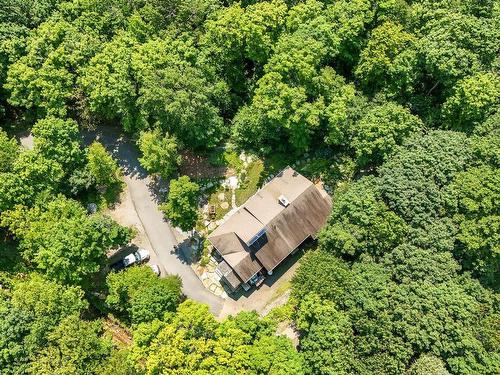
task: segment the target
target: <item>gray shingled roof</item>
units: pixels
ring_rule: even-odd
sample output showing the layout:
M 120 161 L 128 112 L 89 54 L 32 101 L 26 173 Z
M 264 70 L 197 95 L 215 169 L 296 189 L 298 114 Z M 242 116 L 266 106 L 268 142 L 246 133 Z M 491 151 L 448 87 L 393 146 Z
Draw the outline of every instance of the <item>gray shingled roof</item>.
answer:
M 233 232 L 215 236 L 208 237 L 213 245 L 219 252 L 225 260 L 244 282 L 246 282 L 255 274 L 262 269 L 262 265 L 258 261 L 254 254 L 251 254 L 250 250 L 242 240 Z
M 325 223 L 331 210 L 331 199 L 321 186 L 317 186 L 294 170 L 288 167 L 263 187 L 253 196 L 233 215 L 210 235 L 209 239 L 236 274 L 245 282 L 263 267 L 268 271 L 272 270 L 309 236 L 314 236 Z M 252 249 L 247 246 L 252 238 L 265 228 L 267 238 L 259 249 Z M 283 194 L 291 203 L 286 207 L 279 203 L 278 199 Z
M 242 282 L 229 265 L 224 260 L 218 264 L 217 269 L 223 277 L 228 285 L 234 290 L 238 288 L 238 287 Z

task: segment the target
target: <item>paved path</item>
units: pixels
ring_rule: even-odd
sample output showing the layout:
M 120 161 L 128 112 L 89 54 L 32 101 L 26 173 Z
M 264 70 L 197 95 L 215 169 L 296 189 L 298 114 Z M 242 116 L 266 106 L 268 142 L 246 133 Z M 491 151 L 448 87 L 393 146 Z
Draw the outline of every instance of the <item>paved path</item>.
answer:
M 214 295 L 205 288 L 190 266 L 183 259 L 173 252 L 173 246 L 178 243 L 170 225 L 164 221 L 162 213 L 158 209 L 158 202 L 154 191 L 152 182 L 138 161 L 138 151 L 133 143 L 121 137 L 119 129 L 100 127 L 98 132 L 82 132 L 87 144 L 97 138 L 112 153 L 124 172 L 124 178 L 136 212 L 143 226 L 155 256 L 156 260 L 167 273 L 180 275 L 183 283 L 183 291 L 186 296 L 199 302 L 208 304 L 213 314 L 222 317 L 244 310 L 256 310 L 260 312 L 265 311 L 268 303 L 273 301 L 280 286 L 290 281 L 298 265 L 299 254 L 287 259 L 273 275 L 267 278 L 265 284 L 259 289 L 243 295 L 238 295 L 235 300 L 229 298 L 225 301 L 221 298 Z M 24 147 L 33 148 L 33 139 L 30 134 L 22 134 L 19 138 Z
M 208 304 L 212 312 L 217 316 L 220 312 L 224 303 L 223 299 L 214 295 L 207 290 L 189 265 L 172 250 L 177 241 L 170 225 L 163 219 L 163 215 L 158 208 L 158 202 L 153 188 L 153 184 L 146 172 L 140 165 L 138 161 L 138 152 L 134 144 L 119 136 L 118 130 L 109 128 L 99 129 L 99 133 L 91 132 L 84 135 L 87 142 L 97 138 L 112 154 L 124 171 L 124 180 L 129 190 L 136 211 L 142 223 L 158 261 L 169 274 L 176 274 L 181 277 L 183 284 L 183 291 L 186 296 L 199 302 Z

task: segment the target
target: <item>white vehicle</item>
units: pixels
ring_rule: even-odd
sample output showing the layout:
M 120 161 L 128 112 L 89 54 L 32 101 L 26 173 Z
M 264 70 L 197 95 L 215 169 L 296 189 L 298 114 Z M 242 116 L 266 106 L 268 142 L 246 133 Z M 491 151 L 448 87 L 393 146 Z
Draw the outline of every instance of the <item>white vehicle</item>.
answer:
M 138 249 L 137 251 L 133 253 L 128 255 L 116 263 L 110 266 L 114 269 L 119 270 L 128 267 L 135 264 L 139 264 L 149 260 L 150 256 L 149 252 L 147 250 L 143 249 Z
M 159 266 L 156 264 L 150 264 L 149 266 L 152 270 L 157 276 L 160 276 L 161 272 Z
M 135 252 L 131 254 L 130 254 L 123 259 L 125 268 L 126 267 L 137 263 L 141 263 L 148 260 L 150 256 L 149 252 L 144 249 L 140 249 Z

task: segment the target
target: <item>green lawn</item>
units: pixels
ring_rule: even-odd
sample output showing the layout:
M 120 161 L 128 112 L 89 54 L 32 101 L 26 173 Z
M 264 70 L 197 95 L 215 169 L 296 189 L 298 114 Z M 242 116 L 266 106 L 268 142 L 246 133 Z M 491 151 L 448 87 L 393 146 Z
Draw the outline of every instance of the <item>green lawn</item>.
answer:
M 248 166 L 246 179 L 242 183 L 240 180 L 240 187 L 235 191 L 236 197 L 236 201 L 237 207 L 241 205 L 250 197 L 256 192 L 261 185 L 262 176 L 264 169 L 264 163 L 260 160 L 256 160 Z
M 264 171 L 262 175 L 264 178 L 270 175 L 274 175 L 289 165 L 292 165 L 296 159 L 293 155 L 288 154 L 274 153 L 264 158 Z
M 220 188 L 216 189 L 210 194 L 209 199 L 209 204 L 211 205 L 215 205 L 216 207 L 216 215 L 215 220 L 218 220 L 222 218 L 225 214 L 231 210 L 231 195 L 232 197 L 231 191 L 226 189 L 226 190 L 222 187 L 218 187 Z M 225 198 L 224 202 L 227 202 L 229 206 L 228 207 L 227 209 L 222 208 L 220 204 L 222 203 L 218 198 L 219 193 L 224 193 Z

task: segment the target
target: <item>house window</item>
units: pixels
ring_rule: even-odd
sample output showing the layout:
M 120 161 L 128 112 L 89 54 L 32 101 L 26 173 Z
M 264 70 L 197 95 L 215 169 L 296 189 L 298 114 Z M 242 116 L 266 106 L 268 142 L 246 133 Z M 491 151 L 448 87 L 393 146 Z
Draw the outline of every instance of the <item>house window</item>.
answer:
M 252 238 L 248 244 L 249 248 L 255 252 L 264 246 L 268 241 L 265 229 L 262 229 L 259 233 Z

